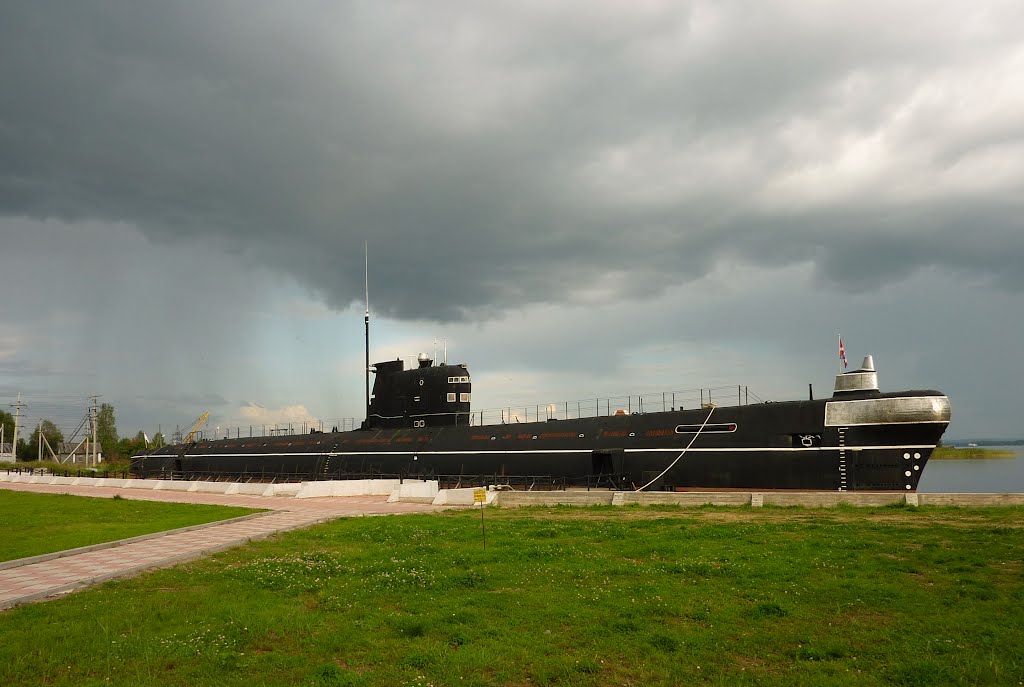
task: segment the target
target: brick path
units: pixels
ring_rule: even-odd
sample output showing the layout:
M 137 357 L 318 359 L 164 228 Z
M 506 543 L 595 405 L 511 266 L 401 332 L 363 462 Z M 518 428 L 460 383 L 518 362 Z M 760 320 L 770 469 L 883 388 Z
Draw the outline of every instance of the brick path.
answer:
M 272 510 L 269 514 L 149 536 L 131 543 L 99 545 L 86 551 L 57 558 L 36 557 L 24 560 L 24 564 L 0 570 L 0 609 L 56 596 L 110 579 L 136 574 L 144 570 L 172 565 L 284 531 L 308 526 L 336 518 L 365 515 L 425 512 L 435 512 L 442 509 L 428 504 L 406 503 L 387 503 L 386 496 L 367 496 L 302 499 L 175 492 L 125 490 L 111 487 L 98 487 L 0 483 L 0 488 L 16 491 L 59 493 L 108 498 L 118 494 L 127 499 L 237 506 Z

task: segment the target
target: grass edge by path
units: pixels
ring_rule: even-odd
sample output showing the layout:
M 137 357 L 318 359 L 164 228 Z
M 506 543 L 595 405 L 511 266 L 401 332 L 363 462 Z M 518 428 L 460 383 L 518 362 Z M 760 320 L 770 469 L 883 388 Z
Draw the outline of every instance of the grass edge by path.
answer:
M 6 516 L 0 546 L 0 561 L 10 561 L 165 532 L 186 527 L 211 524 L 237 517 L 258 514 L 260 510 L 246 507 L 152 501 L 135 499 L 83 496 L 0 489 L 0 507 Z

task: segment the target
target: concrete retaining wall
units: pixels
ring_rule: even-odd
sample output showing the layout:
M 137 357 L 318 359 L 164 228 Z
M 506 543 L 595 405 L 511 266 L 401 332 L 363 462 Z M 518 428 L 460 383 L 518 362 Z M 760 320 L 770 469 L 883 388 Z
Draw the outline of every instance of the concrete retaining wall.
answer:
M 907 495 L 902 493 L 862 492 L 763 492 L 763 505 L 785 506 L 820 507 L 832 507 L 842 504 L 870 507 L 884 506 L 907 501 Z
M 336 496 L 390 495 L 401 486 L 398 479 L 374 479 L 372 480 L 334 480 L 302 482 L 301 487 L 295 495 L 296 498 L 312 498 Z M 433 487 L 436 493 L 436 481 Z
M 975 507 L 1024 505 L 1024 493 L 988 493 L 966 494 L 948 493 L 844 492 L 614 492 L 601 490 L 535 491 L 488 490 L 486 503 L 510 507 L 563 505 L 582 506 L 610 505 L 755 506 L 833 507 L 840 504 L 873 507 L 902 503 L 911 505 Z M 279 484 L 84 477 L 64 477 L 48 475 L 10 474 L 0 471 L 0 482 L 79 486 L 99 486 L 138 490 L 188 491 L 206 493 L 307 498 L 373 495 L 388 496 L 388 502 L 403 501 L 430 503 L 436 505 L 473 505 L 475 488 L 439 490 L 437 481 L 358 480 L 317 481 Z
M 668 505 L 691 506 L 709 505 L 726 506 L 748 505 L 758 506 L 834 507 L 841 504 L 864 507 L 877 507 L 902 503 L 913 505 L 979 507 L 1024 505 L 1024 494 L 944 494 L 869 492 L 616 492 L 518 492 L 498 492 L 497 505 L 509 507 L 565 505 Z
M 1024 505 L 1024 494 L 1018 493 L 1005 493 L 999 494 L 989 493 L 967 494 L 945 493 L 918 493 L 917 497 L 920 505 L 939 506 L 1011 506 Z
M 686 506 L 719 505 L 742 506 L 751 504 L 751 494 L 742 492 L 681 492 L 677 493 L 667 492 L 621 492 L 621 505 L 675 505 Z M 620 500 L 613 498 L 613 503 Z
M 537 505 L 564 505 L 585 506 L 612 505 L 613 492 L 609 491 L 539 491 L 535 492 L 513 491 L 500 491 L 496 500 L 498 505 L 511 507 Z

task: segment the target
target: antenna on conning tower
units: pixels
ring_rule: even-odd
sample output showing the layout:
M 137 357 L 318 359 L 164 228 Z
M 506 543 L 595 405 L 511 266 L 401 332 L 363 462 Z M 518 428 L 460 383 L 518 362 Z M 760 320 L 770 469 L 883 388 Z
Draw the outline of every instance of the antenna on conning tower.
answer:
M 370 318 L 368 288 L 368 242 L 364 240 L 364 280 L 366 305 L 364 321 L 365 327 L 365 393 L 366 415 L 366 425 L 369 426 L 370 406 L 370 369 L 369 346 L 369 326 Z

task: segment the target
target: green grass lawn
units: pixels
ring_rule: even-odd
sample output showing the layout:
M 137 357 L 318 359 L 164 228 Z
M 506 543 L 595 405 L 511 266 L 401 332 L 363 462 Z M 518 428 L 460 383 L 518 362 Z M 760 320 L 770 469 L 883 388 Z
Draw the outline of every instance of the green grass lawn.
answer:
M 1024 678 L 1024 509 L 909 508 L 805 510 L 804 509 L 699 508 L 490 509 L 486 512 L 487 548 L 482 547 L 478 512 L 347 519 L 275 537 L 199 561 L 0 614 L 1 685 L 500 685 L 1020 685 Z
M 245 508 L 154 502 L 126 499 L 92 498 L 60 494 L 46 494 L 0 490 L 0 562 L 182 527 L 235 517 L 257 511 Z
M 931 459 L 941 460 L 946 459 L 988 459 L 1013 458 L 1017 455 L 1015 451 L 1002 449 L 996 449 L 980 447 L 960 447 L 942 446 L 935 449 L 931 455 Z

